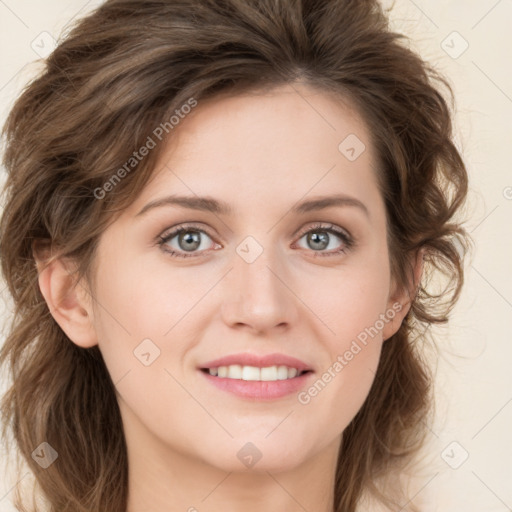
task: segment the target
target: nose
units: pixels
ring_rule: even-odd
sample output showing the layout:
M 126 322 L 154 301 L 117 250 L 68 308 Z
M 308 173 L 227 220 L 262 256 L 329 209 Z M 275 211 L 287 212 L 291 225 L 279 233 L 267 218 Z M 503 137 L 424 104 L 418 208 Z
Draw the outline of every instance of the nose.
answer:
M 284 330 L 294 324 L 298 317 L 298 300 L 288 283 L 289 277 L 285 264 L 279 262 L 273 250 L 265 249 L 256 260 L 250 263 L 246 261 L 235 252 L 233 260 L 233 267 L 224 280 L 223 287 L 222 318 L 229 327 L 248 330 L 260 335 L 276 329 Z

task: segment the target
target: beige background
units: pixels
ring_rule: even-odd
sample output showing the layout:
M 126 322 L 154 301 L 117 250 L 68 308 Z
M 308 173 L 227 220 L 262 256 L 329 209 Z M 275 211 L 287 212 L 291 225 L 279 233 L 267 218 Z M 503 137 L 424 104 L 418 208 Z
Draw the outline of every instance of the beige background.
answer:
M 457 143 L 467 163 L 471 181 L 470 201 L 466 215 L 477 249 L 467 265 L 467 284 L 449 327 L 433 330 L 440 352 L 437 365 L 436 388 L 436 420 L 430 425 L 429 444 L 425 452 L 426 468 L 413 484 L 414 503 L 423 503 L 426 511 L 475 512 L 512 510 L 512 371 L 512 281 L 509 270 L 512 259 L 512 175 L 510 165 L 510 152 L 512 148 L 512 35 L 512 0 L 396 0 L 391 16 L 393 27 L 411 38 L 410 45 L 447 76 L 456 94 L 456 120 Z M 41 67 L 35 61 L 49 49 L 72 19 L 85 13 L 102 2 L 79 0 L 37 2 L 33 0 L 0 0 L 0 124 L 23 85 Z M 0 512 L 11 512 L 12 478 L 0 473 Z M 4 287 L 0 284 L 1 318 L 8 318 L 10 306 Z M 7 455 L 3 452 L 0 456 L 3 464 Z M 0 383 L 0 393 L 6 384 Z M 393 3 L 385 0 L 386 7 Z

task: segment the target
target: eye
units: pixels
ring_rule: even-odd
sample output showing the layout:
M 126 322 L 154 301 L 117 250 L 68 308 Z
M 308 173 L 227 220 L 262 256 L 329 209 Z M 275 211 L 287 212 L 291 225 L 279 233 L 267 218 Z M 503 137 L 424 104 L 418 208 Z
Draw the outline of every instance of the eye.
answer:
M 207 250 L 209 244 L 205 239 L 206 236 L 213 243 L 212 237 L 204 230 L 194 225 L 180 225 L 168 233 L 158 236 L 158 243 L 162 250 L 167 253 L 172 257 L 183 258 L 200 256 L 201 253 Z M 300 233 L 300 239 L 305 238 L 307 243 L 318 256 L 334 256 L 348 252 L 356 243 L 351 236 L 339 227 L 331 224 L 326 225 L 319 223 Z M 336 238 L 342 242 L 341 246 L 327 252 L 325 251 L 332 243 Z M 218 243 L 216 248 L 221 247 Z
M 301 239 L 305 238 L 309 247 L 320 256 L 334 256 L 348 252 L 354 245 L 354 241 L 350 235 L 340 228 L 331 224 L 327 225 L 321 224 L 317 224 L 307 230 L 307 231 L 301 233 Z M 335 248 L 333 250 L 326 252 L 324 251 L 333 243 L 333 239 L 337 238 L 342 241 L 341 247 Z
M 195 226 L 186 226 L 182 225 L 170 232 L 160 236 L 158 243 L 161 247 L 163 251 L 174 257 L 179 257 L 184 258 L 197 256 L 196 252 L 200 249 L 205 250 L 204 238 L 205 236 L 211 239 L 207 232 Z M 171 242 L 176 238 L 174 244 Z

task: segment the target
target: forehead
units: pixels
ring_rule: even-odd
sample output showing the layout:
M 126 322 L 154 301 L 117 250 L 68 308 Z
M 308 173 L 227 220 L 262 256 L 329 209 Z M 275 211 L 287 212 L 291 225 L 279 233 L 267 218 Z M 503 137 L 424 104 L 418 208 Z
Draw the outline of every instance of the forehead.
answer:
M 300 158 L 307 154 L 318 159 L 318 151 L 329 151 L 328 146 L 337 154 L 341 140 L 351 134 L 369 147 L 367 128 L 361 116 L 348 100 L 309 86 L 301 85 L 284 85 L 265 91 L 251 91 L 233 96 L 223 95 L 200 101 L 198 106 L 180 122 L 169 138 L 167 148 L 167 156 L 181 149 L 189 153 L 200 149 L 214 151 L 220 156 L 236 156 L 241 160 L 252 157 L 256 152 L 260 161 L 267 155 L 273 166 L 280 149 L 299 141 L 306 144 L 296 146 L 293 152 L 280 156 L 284 159 Z
M 269 206 L 275 203 L 289 202 L 302 197 L 345 192 L 369 200 L 377 193 L 375 161 L 366 124 L 350 104 L 324 92 L 304 86 L 288 85 L 263 92 L 250 92 L 233 96 L 215 97 L 199 103 L 193 111 L 182 119 L 169 138 L 151 180 L 134 204 L 133 209 L 167 191 L 180 194 L 221 197 L 231 204 Z

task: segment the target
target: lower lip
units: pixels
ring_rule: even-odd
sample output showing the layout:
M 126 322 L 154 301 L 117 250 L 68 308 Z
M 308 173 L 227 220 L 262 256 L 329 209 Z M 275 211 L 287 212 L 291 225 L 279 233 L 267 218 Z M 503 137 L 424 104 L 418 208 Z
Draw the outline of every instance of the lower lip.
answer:
M 246 381 L 239 379 L 222 378 L 213 376 L 206 372 L 200 370 L 200 373 L 212 384 L 218 388 L 243 398 L 261 400 L 271 400 L 281 398 L 291 394 L 299 392 L 305 385 L 307 381 L 313 374 L 313 372 L 309 372 L 297 377 L 291 379 L 272 381 Z

